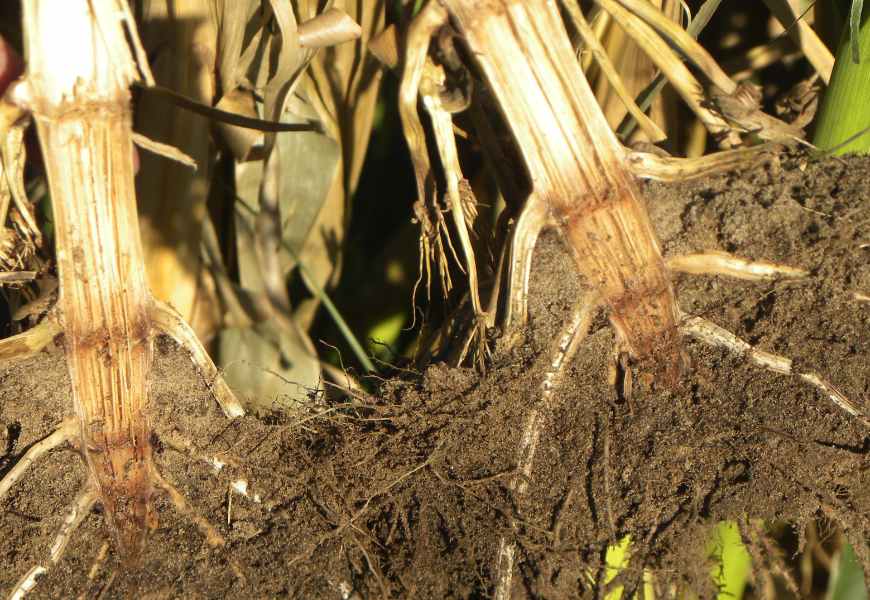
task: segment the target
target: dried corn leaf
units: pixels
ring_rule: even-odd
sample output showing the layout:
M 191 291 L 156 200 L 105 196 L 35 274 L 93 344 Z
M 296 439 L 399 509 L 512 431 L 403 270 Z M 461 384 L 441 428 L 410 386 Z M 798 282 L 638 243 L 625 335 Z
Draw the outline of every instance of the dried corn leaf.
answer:
M 736 85 L 722 70 L 716 62 L 705 49 L 696 42 L 685 30 L 646 0 L 616 0 L 622 5 L 653 28 L 666 40 L 673 46 L 679 49 L 681 53 L 698 66 L 701 71 L 722 91 L 729 94 L 734 92 Z
M 653 143 L 657 143 L 667 138 L 656 123 L 638 108 L 634 101 L 635 92 L 633 93 L 628 90 L 618 71 L 611 61 L 607 52 L 587 22 L 578 5 L 573 2 L 565 2 L 564 5 L 568 11 L 583 40 L 584 44 L 589 47 L 595 57 L 600 69 L 604 73 L 609 84 L 630 113 L 635 117 L 644 132 Z M 612 126 L 621 121 L 621 115 L 617 118 L 609 116 L 606 112 L 612 103 L 603 101 L 597 92 L 596 97 L 605 111 L 605 115 Z M 637 78 L 633 78 L 634 87 L 645 85 L 642 80 L 638 83 Z M 647 68 L 646 79 L 652 79 L 652 69 Z M 646 60 L 647 65 L 651 67 L 651 61 Z M 615 55 L 621 57 L 623 52 Z M 636 49 L 636 44 L 631 43 Z
M 342 149 L 337 141 L 322 133 L 313 131 L 296 133 L 291 136 L 279 136 L 277 143 L 280 149 L 282 175 L 280 180 L 279 201 L 282 222 L 281 241 L 292 247 L 299 254 L 305 246 L 315 221 L 323 206 L 338 171 Z M 254 207 L 263 173 L 262 161 L 239 164 L 236 169 L 236 192 Z M 278 252 L 282 263 L 282 274 L 285 275 L 296 266 L 293 257 L 287 249 L 279 246 Z M 283 122 L 300 122 L 297 118 L 285 113 Z M 239 243 L 238 253 L 252 251 Z M 253 217 L 248 224 L 253 226 Z
M 391 24 L 381 32 L 370 39 L 367 45 L 368 50 L 382 62 L 387 67 L 391 69 L 396 69 L 399 64 L 398 42 L 395 24 Z
M 218 129 L 238 161 L 243 162 L 247 160 L 250 151 L 255 142 L 262 137 L 262 132 L 258 130 L 234 126 L 226 123 L 217 123 Z M 251 118 L 258 117 L 252 92 L 239 89 L 235 89 L 226 93 L 217 103 L 216 108 Z
M 336 8 L 331 8 L 317 16 L 302 23 L 297 30 L 300 46 L 311 49 L 323 48 L 355 40 L 360 36 L 361 30 L 360 26 L 344 12 Z
M 210 106 L 167 88 L 156 85 L 143 89 L 147 94 L 165 99 L 179 107 L 191 112 L 205 117 L 218 123 L 222 123 L 237 127 L 247 128 L 262 132 L 278 133 L 309 130 L 310 126 L 295 124 L 285 124 L 273 121 L 250 117 L 237 113 Z
M 220 76 L 221 90 L 225 96 L 234 90 L 237 82 L 236 78 L 241 57 L 243 44 L 248 22 L 248 18 L 252 10 L 257 10 L 260 4 L 259 0 L 218 0 L 218 8 L 220 19 L 220 25 L 218 41 L 218 65 Z
M 302 250 L 337 175 L 341 152 L 339 142 L 320 132 L 305 132 L 288 136 L 278 136 L 274 156 L 280 157 L 281 184 L 275 191 L 283 221 L 280 241 L 298 252 Z M 309 341 L 299 339 L 273 318 L 266 322 L 241 329 L 222 331 L 219 337 L 221 362 L 226 364 L 243 359 L 268 367 L 284 378 L 315 389 L 320 379 L 320 367 Z M 238 262 L 242 288 L 261 294 L 268 292 L 268 285 L 264 280 L 255 248 L 253 233 L 256 228 L 256 218 L 250 214 L 237 212 L 236 221 Z M 271 402 L 284 384 L 275 376 L 242 364 L 237 364 L 226 372 L 229 383 L 257 402 Z M 264 176 L 264 165 L 259 160 L 236 165 L 236 193 L 251 206 L 255 205 Z M 296 264 L 289 251 L 281 245 L 274 256 L 280 267 L 282 285 L 286 288 L 286 275 Z M 283 122 L 299 122 L 293 116 L 285 113 Z
M 319 115 L 324 131 L 341 144 L 341 159 L 336 177 L 312 229 L 315 234 L 310 236 L 300 255 L 319 287 L 327 288 L 335 282 L 340 273 L 343 243 L 345 239 L 350 201 L 358 182 L 369 141 L 376 105 L 381 72 L 379 64 L 366 50 L 367 41 L 384 27 L 385 3 L 379 2 L 346 3 L 342 8 L 360 25 L 361 33 L 357 40 L 321 50 L 312 61 L 299 86 L 300 93 Z M 308 326 L 320 301 L 315 298 L 296 307 L 296 320 L 304 327 Z
M 800 47 L 807 59 L 820 75 L 825 83 L 829 83 L 833 69 L 834 59 L 832 54 L 816 34 L 812 27 L 798 14 L 787 0 L 764 0 L 765 3 L 795 43 Z
M 200 240 L 213 153 L 209 140 L 210 124 L 209 120 L 149 94 L 143 94 L 139 101 L 136 130 L 147 138 L 176 147 L 199 165 L 197 171 L 149 153 L 141 153 L 136 189 L 145 259 L 151 289 L 157 297 L 173 305 L 185 319 L 190 317 L 195 301 L 200 261 Z M 157 84 L 210 107 L 215 91 L 213 74 L 217 41 L 217 16 L 210 0 L 160 0 L 142 0 L 138 6 L 139 29 L 146 52 L 152 57 L 152 71 Z
M 704 106 L 705 98 L 702 92 L 703 88 L 664 39 L 660 37 L 652 27 L 626 8 L 616 0 L 596 0 L 614 19 L 640 46 L 666 76 L 670 82 L 713 135 L 726 147 L 735 147 L 743 145 L 739 137 L 722 118 Z
M 311 356 L 276 324 L 274 319 L 266 322 L 241 329 L 231 329 L 221 332 L 219 339 L 219 350 L 221 358 L 227 365 L 224 369 L 224 378 L 231 388 L 240 392 L 243 397 L 242 402 L 253 411 L 292 407 L 307 400 L 306 396 L 310 391 L 320 389 L 320 365 L 316 358 Z M 299 384 L 297 389 L 287 385 L 282 379 Z M 268 368 L 272 373 L 256 367 Z

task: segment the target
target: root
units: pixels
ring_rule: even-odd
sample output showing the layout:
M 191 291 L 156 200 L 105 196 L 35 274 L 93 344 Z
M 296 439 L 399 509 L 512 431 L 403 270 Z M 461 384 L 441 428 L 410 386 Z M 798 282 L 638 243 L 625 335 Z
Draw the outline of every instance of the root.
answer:
M 226 542 L 225 538 L 203 517 L 193 510 L 183 495 L 170 483 L 163 478 L 162 475 L 155 473 L 155 484 L 166 491 L 173 506 L 181 513 L 189 517 L 204 534 L 209 545 L 215 548 L 223 547 Z
M 472 321 L 471 326 L 466 329 L 461 343 L 452 357 L 449 362 L 451 365 L 457 367 L 462 364 L 468 354 L 469 350 L 473 351 L 474 358 L 472 362 L 479 370 L 481 374 L 486 374 L 486 359 L 490 358 L 491 352 L 487 344 L 486 335 L 486 325 L 487 315 L 484 313 L 480 313 L 472 317 Z
M 538 442 L 547 420 L 547 414 L 552 410 L 554 401 L 558 400 L 553 393 L 557 387 L 567 365 L 576 353 L 580 343 L 585 337 L 591 324 L 593 314 L 598 306 L 597 296 L 591 292 L 575 307 L 564 326 L 541 386 L 542 390 L 539 399 L 528 415 L 516 462 L 517 477 L 513 478 L 509 486 L 510 490 L 519 494 L 527 493 Z M 499 600 L 509 600 L 511 596 L 511 589 L 517 543 L 501 538 L 497 563 L 495 598 Z
M 27 470 L 34 461 L 42 455 L 50 450 L 75 437 L 79 425 L 71 418 L 62 423 L 60 427 L 47 437 L 32 446 L 7 474 L 0 483 L 0 501 L 4 498 L 10 489 Z
M 793 364 L 790 359 L 755 349 L 749 344 L 730 332 L 700 317 L 684 315 L 680 330 L 710 345 L 721 347 L 734 353 L 746 357 L 765 369 L 782 374 L 796 376 L 814 386 L 836 405 L 858 420 L 870 430 L 870 419 L 864 412 L 826 381 L 814 373 L 798 373 L 793 370 Z
M 765 600 L 772 600 L 768 588 L 761 586 L 764 579 L 765 563 L 759 547 L 752 538 L 748 526 L 749 519 L 745 515 L 736 519 L 736 522 L 741 536 L 741 540 L 751 557 L 754 588 L 758 597 L 762 590 L 766 591 L 764 596 Z
M 53 564 L 57 564 L 63 556 L 71 536 L 78 528 L 89 513 L 98 499 L 98 487 L 92 482 L 88 482 L 74 501 L 72 508 L 70 512 L 60 527 L 50 551 L 51 558 Z
M 497 600 L 510 600 L 511 594 L 514 561 L 514 557 L 516 550 L 516 543 L 507 541 L 504 537 L 500 541 L 497 566 L 497 584 L 494 598 Z
M 505 327 L 506 331 L 517 330 L 526 324 L 528 313 L 528 289 L 533 251 L 538 237 L 542 230 L 550 223 L 549 210 L 545 203 L 532 194 L 528 199 L 521 213 L 515 222 L 511 245 L 508 286 L 506 298 Z
M 215 472 L 219 472 L 224 466 L 238 467 L 237 463 L 233 459 L 220 455 L 216 455 L 212 457 L 208 457 L 197 450 L 192 443 L 186 440 L 178 441 L 168 437 L 166 429 L 158 429 L 154 431 L 158 436 L 163 444 L 175 451 L 197 461 L 203 462 L 213 468 Z
M 152 314 L 153 326 L 157 331 L 170 337 L 189 352 L 193 361 L 200 369 L 206 377 L 208 385 L 227 418 L 232 419 L 245 415 L 245 411 L 228 386 L 191 328 L 172 307 L 155 297 Z
M 666 260 L 667 268 L 673 272 L 696 275 L 722 275 L 747 280 L 762 280 L 785 279 L 797 280 L 807 278 L 811 273 L 803 269 L 770 263 L 751 261 L 734 256 L 726 252 L 708 252 L 710 253 L 677 256 Z
M 20 600 L 36 586 L 38 576 L 46 572 L 45 568 L 39 565 L 34 566 L 19 580 L 9 596 L 9 600 Z
M 0 340 L 0 362 L 17 358 L 24 358 L 35 355 L 41 351 L 53 341 L 55 336 L 62 332 L 56 317 L 49 315 L 33 328 L 12 337 Z
M 754 525 L 755 532 L 766 551 L 771 561 L 777 570 L 785 580 L 789 590 L 800 600 L 803 600 L 803 596 L 800 592 L 798 587 L 794 579 L 788 569 L 783 563 L 775 549 L 772 546 L 764 531 L 762 531 L 757 521 Z
M 478 347 L 474 362 L 485 373 L 485 357 L 488 353 L 484 332 L 486 325 L 486 315 L 483 310 L 480 298 L 478 265 L 469 231 L 474 232 L 474 223 L 478 216 L 475 205 L 466 198 L 472 194 L 470 186 L 464 180 L 459 163 L 458 154 L 453 133 L 453 124 L 451 115 L 441 106 L 440 97 L 437 90 L 438 84 L 444 84 L 444 68 L 438 67 L 430 78 L 424 77 L 420 84 L 420 93 L 432 120 L 437 145 L 447 180 L 448 198 L 465 260 L 464 268 L 469 284 L 469 294 L 475 321 L 474 329 L 482 334 L 472 336 L 470 343 Z M 466 208 L 474 213 L 466 216 Z M 435 83 L 430 80 L 437 77 Z

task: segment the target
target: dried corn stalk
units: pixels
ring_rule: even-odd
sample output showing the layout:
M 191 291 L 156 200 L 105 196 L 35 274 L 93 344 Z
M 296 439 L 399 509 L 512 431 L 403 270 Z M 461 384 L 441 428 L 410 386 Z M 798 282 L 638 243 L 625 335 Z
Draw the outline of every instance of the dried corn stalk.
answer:
M 735 149 L 702 160 L 688 161 L 628 151 L 616 140 L 574 55 L 556 2 L 541 0 L 429 0 L 409 27 L 408 56 L 455 30 L 483 76 L 486 93 L 494 99 L 518 147 L 533 188 L 524 207 L 514 220 L 512 246 L 506 254 L 509 269 L 506 325 L 509 332 L 525 324 L 527 291 L 532 250 L 540 230 L 553 225 L 563 238 L 588 289 L 554 343 L 537 401 L 529 412 L 517 456 L 517 471 L 530 477 L 538 438 L 556 401 L 560 377 L 588 329 L 593 311 L 603 309 L 615 333 L 618 369 L 623 373 L 621 392 L 631 397 L 631 365 L 637 361 L 650 365 L 673 388 L 688 371 L 688 357 L 682 336 L 688 335 L 730 349 L 775 372 L 795 375 L 813 385 L 828 399 L 870 427 L 870 419 L 816 374 L 795 372 L 790 360 L 760 352 L 708 321 L 683 314 L 678 304 L 671 276 L 677 272 L 715 274 L 752 278 L 805 278 L 808 272 L 778 265 L 750 262 L 722 253 L 664 259 L 637 181 L 642 177 L 690 177 L 748 163 L 759 149 Z M 723 96 L 736 101 L 745 96 L 688 34 L 645 0 L 597 0 L 601 7 L 644 49 L 724 147 L 741 145 L 740 138 L 729 122 L 743 126 L 745 119 L 711 109 L 698 84 L 671 47 L 677 48 L 704 71 Z M 511 593 L 517 545 L 503 539 L 497 559 L 495 598 L 507 599 Z M 403 82 L 419 82 L 424 61 L 406 61 Z M 564 0 L 570 14 L 582 25 L 576 1 Z M 525 492 L 527 479 L 517 479 L 510 487 L 519 494 Z M 765 132 L 780 142 L 779 124 Z M 787 135 L 789 142 L 802 136 L 802 131 Z
M 673 380 L 685 369 L 686 361 L 677 329 L 679 314 L 672 285 L 664 267 L 660 247 L 634 177 L 625 167 L 625 151 L 613 134 L 579 68 L 555 6 L 537 2 L 468 2 L 452 0 L 445 2 L 486 77 L 490 92 L 499 99 L 500 107 L 522 153 L 535 190 L 528 203 L 543 202 L 562 233 L 583 276 L 598 293 L 607 308 L 621 347 L 635 359 L 651 359 Z
M 157 494 L 149 425 L 143 411 L 147 403 L 148 379 L 152 359 L 151 328 L 152 298 L 146 276 L 138 232 L 134 191 L 129 86 L 139 77 L 121 26 L 114 14 L 114 2 L 44 1 L 24 3 L 27 80 L 16 89 L 17 96 L 33 114 L 42 145 L 53 202 L 59 281 L 58 313 L 72 382 L 76 427 L 92 479 L 99 486 L 106 516 L 127 561 L 135 561 L 143 548 L 151 506 Z
M 71 514 L 58 534 L 52 550 L 52 561 L 59 561 L 71 533 L 95 502 L 100 502 L 125 564 L 136 563 L 156 522 L 151 511 L 154 501 L 165 492 L 178 509 L 189 514 L 190 508 L 178 492 L 160 474 L 153 460 L 153 431 L 146 413 L 154 336 L 169 333 L 192 352 L 194 360 L 215 379 L 214 391 L 226 414 L 233 418 L 243 413 L 191 332 L 167 305 L 153 299 L 147 280 L 139 236 L 134 189 L 133 141 L 129 86 L 141 76 L 151 81 L 126 0 L 35 0 L 24 4 L 25 47 L 28 61 L 26 77 L 7 92 L 6 100 L 33 114 L 43 151 L 52 198 L 59 287 L 58 307 L 35 328 L 0 343 L 0 356 L 4 359 L 33 354 L 61 332 L 73 390 L 72 414 L 53 434 L 31 447 L 0 483 L 0 497 L 4 496 L 34 460 L 50 449 L 71 439 L 86 460 L 88 476 Z M 212 544 L 222 544 L 222 538 L 204 521 L 195 516 Z

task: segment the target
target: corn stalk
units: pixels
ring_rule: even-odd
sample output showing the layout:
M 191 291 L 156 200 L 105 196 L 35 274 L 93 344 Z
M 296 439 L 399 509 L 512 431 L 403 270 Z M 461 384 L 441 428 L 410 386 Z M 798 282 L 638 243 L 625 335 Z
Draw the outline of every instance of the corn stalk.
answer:
M 484 79 L 479 88 L 496 101 L 522 157 L 532 189 L 521 212 L 514 216 L 513 243 L 509 253 L 505 324 L 509 333 L 525 325 L 531 253 L 540 230 L 553 225 L 564 241 L 588 290 L 556 339 L 537 402 L 529 412 L 517 455 L 517 470 L 529 478 L 545 415 L 559 400 L 558 389 L 563 371 L 587 331 L 592 312 L 602 308 L 614 330 L 623 397 L 631 398 L 631 365 L 637 361 L 651 365 L 672 389 L 689 368 L 683 335 L 738 352 L 771 371 L 800 377 L 866 425 L 870 420 L 816 374 L 796 372 L 788 359 L 757 351 L 735 336 L 702 319 L 681 312 L 671 279 L 675 272 L 715 274 L 751 279 L 806 278 L 808 272 L 779 265 L 751 262 L 721 252 L 664 259 L 638 183 L 641 178 L 675 179 L 700 176 L 748 164 L 761 148 L 742 150 L 737 128 L 755 132 L 777 143 L 792 144 L 801 140 L 803 132 L 760 112 L 753 87 L 736 85 L 685 31 L 645 0 L 597 0 L 598 4 L 642 47 L 724 148 L 735 148 L 704 159 L 689 160 L 632 152 L 620 145 L 598 105 L 571 47 L 557 3 L 544 0 L 430 0 L 409 27 L 403 86 L 419 77 L 423 61 L 411 62 L 414 52 L 453 28 L 463 40 Z M 517 544 L 503 539 L 497 559 L 494 597 L 504 600 L 510 597 Z M 716 107 L 706 100 L 698 83 L 675 52 L 675 48 L 699 67 L 720 92 Z M 597 55 L 604 55 L 574 0 L 563 0 L 568 13 Z M 512 491 L 523 494 L 526 484 L 511 484 Z M 405 92 L 406 110 L 414 97 Z M 750 123 L 763 118 L 765 123 L 761 128 Z
M 582 274 L 602 298 L 623 348 L 635 358 L 653 358 L 673 379 L 685 366 L 677 328 L 678 310 L 670 278 L 666 276 L 660 246 L 633 175 L 626 167 L 625 154 L 600 110 L 570 46 L 555 3 L 532 2 L 448 0 L 444 2 L 486 78 L 489 90 L 497 99 L 521 152 L 534 189 L 528 203 L 543 202 L 556 222 Z
M 148 378 L 152 360 L 151 327 L 152 298 L 144 268 L 136 214 L 129 86 L 139 77 L 112 2 L 38 0 L 24 3 L 25 40 L 28 63 L 26 90 L 18 87 L 35 119 L 44 154 L 53 203 L 59 283 L 58 313 L 72 382 L 75 415 L 89 471 L 100 487 L 106 514 L 127 561 L 136 560 L 148 529 L 146 521 L 156 494 L 149 422 L 142 412 L 147 404 Z
M 147 412 L 154 337 L 169 334 L 190 351 L 193 359 L 214 383 L 212 388 L 227 417 L 236 417 L 244 413 L 189 328 L 167 305 L 153 299 L 147 279 L 139 233 L 134 186 L 133 142 L 130 85 L 141 78 L 153 84 L 126 0 L 36 0 L 24 3 L 25 47 L 28 65 L 24 80 L 7 91 L 5 103 L 33 116 L 39 137 L 51 192 L 59 286 L 57 307 L 35 328 L 0 343 L 0 359 L 33 354 L 61 333 L 74 395 L 71 416 L 48 437 L 33 445 L 0 482 L 0 499 L 40 455 L 67 441 L 73 441 L 85 458 L 88 477 L 51 549 L 52 562 L 59 561 L 71 534 L 96 502 L 100 502 L 125 564 L 136 563 L 156 522 L 151 510 L 155 499 L 165 492 L 179 511 L 193 513 L 185 500 L 162 476 L 153 461 L 153 431 Z M 212 545 L 222 544 L 222 538 L 203 518 L 191 514 Z M 172 155 L 172 150 L 147 140 L 139 140 L 147 146 Z M 0 127 L 0 136 L 7 142 L 14 133 Z M 7 171 L 9 177 L 20 178 L 20 172 Z

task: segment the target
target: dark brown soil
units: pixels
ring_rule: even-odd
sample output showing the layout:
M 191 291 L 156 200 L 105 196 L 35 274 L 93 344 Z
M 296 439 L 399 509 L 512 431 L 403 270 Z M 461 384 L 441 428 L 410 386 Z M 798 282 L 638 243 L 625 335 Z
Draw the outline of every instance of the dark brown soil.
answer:
M 479 598 L 491 596 L 500 539 L 518 543 L 513 598 L 595 597 L 605 591 L 602 564 L 605 547 L 629 534 L 635 542 L 631 562 L 616 582 L 634 590 L 645 568 L 662 596 L 688 590 L 707 599 L 716 593 L 706 552 L 710 530 L 721 520 L 785 519 L 798 531 L 819 516 L 838 522 L 858 550 L 870 536 L 870 469 L 867 430 L 832 402 L 795 378 L 765 372 L 742 358 L 689 340 L 694 372 L 675 394 L 635 368 L 632 403 L 620 401 L 608 380 L 614 335 L 600 315 L 562 382 L 540 441 L 527 495 L 509 492 L 526 415 L 538 396 L 543 368 L 562 320 L 583 291 L 559 238 L 545 234 L 534 258 L 529 330 L 523 343 L 512 348 L 494 340 L 494 360 L 486 376 L 434 364 L 421 376 L 386 382 L 383 397 L 351 399 L 354 404 L 296 425 L 309 414 L 281 414 L 279 427 L 250 418 L 228 424 L 189 358 L 168 341 L 160 341 L 152 384 L 152 420 L 167 440 L 192 442 L 205 457 L 231 456 L 242 466 L 215 474 L 208 464 L 162 445 L 157 457 L 162 472 L 229 541 L 224 549 L 211 549 L 191 519 L 176 512 L 165 499 L 157 502 L 158 527 L 137 569 L 122 570 L 98 509 L 85 520 L 60 563 L 43 576 L 28 598 Z M 763 350 L 794 358 L 797 370 L 817 372 L 868 413 L 870 306 L 855 297 L 870 294 L 870 160 L 853 158 L 786 172 L 772 164 L 744 174 L 677 186 L 647 185 L 646 195 L 667 256 L 713 250 L 810 269 L 814 276 L 807 283 L 751 283 L 709 276 L 680 278 L 678 292 L 683 311 L 710 319 Z M 83 463 L 72 447 L 63 447 L 37 463 L 0 506 L 0 593 L 6 594 L 31 565 L 48 563 L 48 547 L 84 479 Z M 0 366 L 0 475 L 69 413 L 72 404 L 62 355 L 56 352 Z M 230 482 L 244 476 L 263 500 L 256 504 L 229 490 Z

